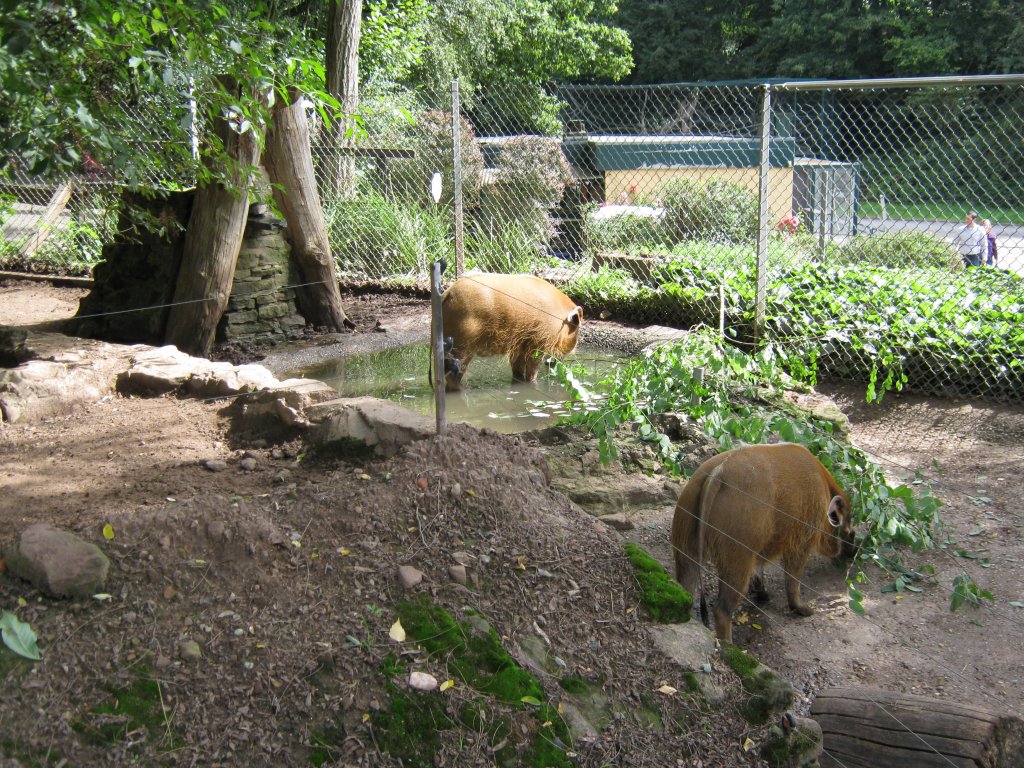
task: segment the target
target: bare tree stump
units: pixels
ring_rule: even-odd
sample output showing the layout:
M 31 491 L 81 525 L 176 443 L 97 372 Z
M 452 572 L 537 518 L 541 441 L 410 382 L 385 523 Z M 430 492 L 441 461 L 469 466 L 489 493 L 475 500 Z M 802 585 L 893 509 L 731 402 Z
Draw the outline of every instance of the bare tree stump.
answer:
M 822 727 L 824 753 L 820 760 L 822 768 L 876 768 L 880 766 L 897 766 L 901 768 L 1018 768 L 1024 765 L 1024 720 L 973 704 L 964 704 L 867 688 L 840 688 L 820 693 L 813 702 L 811 715 Z

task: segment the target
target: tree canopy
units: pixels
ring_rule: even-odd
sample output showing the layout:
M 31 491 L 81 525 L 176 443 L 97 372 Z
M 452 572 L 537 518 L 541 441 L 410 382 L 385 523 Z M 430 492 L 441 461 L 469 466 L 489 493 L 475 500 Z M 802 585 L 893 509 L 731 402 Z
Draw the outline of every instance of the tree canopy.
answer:
M 150 142 L 161 145 L 166 168 L 190 168 L 197 175 L 217 165 L 199 162 L 191 141 L 197 120 L 230 115 L 238 131 L 266 118 L 267 103 L 289 98 L 289 93 L 304 93 L 327 114 L 341 106 L 325 92 L 323 63 L 328 4 L 286 0 L 143 0 L 126 4 L 103 0 L 75 0 L 61 5 L 44 0 L 2 1 L 0 12 L 0 157 L 18 157 L 32 170 L 94 163 L 127 167 L 138 152 L 120 126 L 130 125 L 137 138 L 140 127 L 159 123 L 161 130 Z M 371 0 L 363 4 L 363 32 L 359 50 L 362 79 L 430 90 L 457 78 L 468 88 L 517 82 L 535 86 L 558 78 L 620 78 L 631 69 L 630 44 L 626 34 L 608 23 L 616 7 L 608 0 Z M 228 74 L 239 87 L 229 94 L 219 85 Z M 125 117 L 124 107 L 138 107 L 145 114 Z M 216 141 L 203 150 L 217 152 Z
M 963 0 L 948 2 L 913 0 L 761 0 L 710 4 L 685 0 L 623 0 L 615 21 L 627 31 L 634 42 L 635 67 L 628 79 L 635 83 L 658 83 L 746 78 L 856 78 L 961 74 L 992 74 L 1019 71 L 1024 67 L 1024 3 L 1020 0 Z

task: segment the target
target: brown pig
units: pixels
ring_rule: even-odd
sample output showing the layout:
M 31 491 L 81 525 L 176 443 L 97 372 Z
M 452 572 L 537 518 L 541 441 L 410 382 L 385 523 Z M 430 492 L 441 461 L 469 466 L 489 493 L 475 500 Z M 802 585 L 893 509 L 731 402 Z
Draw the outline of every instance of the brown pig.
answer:
M 802 446 L 792 443 L 738 447 L 713 457 L 700 466 L 680 493 L 673 521 L 672 539 L 677 579 L 690 594 L 701 600 L 701 614 L 705 615 L 702 591 L 698 594 L 704 551 L 714 563 L 719 576 L 719 588 L 714 610 L 716 637 L 731 642 L 733 611 L 746 594 L 755 570 L 767 562 L 782 559 L 789 607 L 801 616 L 811 615 L 813 609 L 801 600 L 799 579 L 812 552 L 833 557 L 852 548 L 851 509 L 849 499 L 820 461 Z
M 474 356 L 506 356 L 511 362 L 513 381 L 535 381 L 541 358 L 535 352 L 561 357 L 573 351 L 577 344 L 582 318 L 582 308 L 545 280 L 534 276 L 480 273 L 463 276 L 449 287 L 442 296 L 442 319 L 444 334 L 454 340 L 450 355 L 461 363 L 446 372 L 446 389 L 459 389 L 462 376 Z

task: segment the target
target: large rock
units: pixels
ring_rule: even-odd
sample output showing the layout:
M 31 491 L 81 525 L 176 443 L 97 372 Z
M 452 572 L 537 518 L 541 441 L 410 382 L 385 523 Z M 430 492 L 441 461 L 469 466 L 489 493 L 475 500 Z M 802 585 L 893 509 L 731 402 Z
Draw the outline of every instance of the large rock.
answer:
M 43 592 L 55 597 L 86 597 L 104 590 L 109 567 L 109 560 L 99 548 L 69 532 L 58 529 L 46 523 L 37 523 L 24 530 L 16 543 L 5 554 L 8 568 L 12 574 L 24 579 Z
M 717 644 L 714 634 L 697 620 L 679 624 L 652 625 L 647 628 L 655 647 L 686 670 L 693 672 L 702 671 L 717 654 Z
M 61 334 L 29 332 L 25 348 L 34 358 L 14 368 L 0 371 L 0 419 L 13 423 L 23 421 L 29 422 L 67 413 L 77 404 L 95 402 L 114 391 L 114 383 L 117 370 L 122 369 L 131 355 L 131 348 L 83 339 L 72 339 Z
M 325 383 L 318 380 L 293 378 L 280 382 L 276 386 L 254 393 L 243 400 L 241 418 L 243 423 L 257 423 L 262 418 L 269 416 L 287 427 L 309 427 L 308 411 L 317 404 L 338 399 L 338 392 Z
M 141 347 L 132 358 L 130 366 L 117 377 L 118 389 L 122 392 L 141 395 L 162 394 L 182 389 L 195 379 L 200 383 L 196 386 L 201 392 L 204 387 L 211 387 L 211 381 L 233 375 L 234 367 L 228 363 L 218 363 L 189 355 L 169 345 L 160 347 Z M 271 374 L 263 369 L 266 373 L 265 380 L 277 382 Z M 224 392 L 220 394 L 236 394 Z
M 392 456 L 409 443 L 430 437 L 436 433 L 435 420 L 400 406 L 390 401 L 369 397 L 336 399 L 318 404 L 309 409 L 307 415 L 311 421 L 316 423 L 314 441 L 321 445 L 353 441 L 364 444 L 382 456 Z

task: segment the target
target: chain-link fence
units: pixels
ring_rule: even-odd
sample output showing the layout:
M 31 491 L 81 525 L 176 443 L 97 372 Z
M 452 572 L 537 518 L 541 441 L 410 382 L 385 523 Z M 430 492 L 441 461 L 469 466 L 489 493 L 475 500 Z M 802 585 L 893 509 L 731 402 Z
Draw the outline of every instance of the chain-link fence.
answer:
M 332 247 L 342 281 L 426 286 L 431 262 L 441 256 L 461 270 L 537 273 L 558 283 L 585 306 L 587 314 L 686 327 L 702 324 L 719 328 L 738 343 L 774 342 L 785 355 L 832 375 L 938 393 L 1021 399 L 1024 304 L 1024 147 L 1019 128 L 1024 111 L 1024 76 L 849 82 L 523 88 L 431 95 L 364 89 L 358 130 L 341 139 L 313 119 L 313 155 Z M 0 266 L 46 264 L 44 269 L 87 270 L 112 232 L 118 185 L 100 169 L 87 167 L 70 187 L 19 176 L 5 186 Z M 442 184 L 438 200 L 431 195 L 431 180 L 439 173 Z M 969 228 L 964 219 L 971 210 L 979 215 Z
M 346 198 L 324 192 L 334 247 L 346 274 L 391 282 L 425 283 L 428 263 L 440 255 L 464 269 L 538 273 L 561 284 L 594 314 L 680 326 L 711 325 L 741 343 L 775 342 L 785 354 L 830 375 L 927 392 L 1019 399 L 1022 387 L 1020 335 L 1024 265 L 1024 146 L 1017 127 L 1024 111 L 1024 77 L 1001 77 L 853 82 L 639 86 L 566 86 L 546 92 L 516 89 L 460 95 L 461 212 L 455 215 L 451 106 L 440 103 L 389 132 L 365 135 L 356 145 L 357 193 Z M 429 178 L 439 171 L 446 187 L 438 206 L 428 200 Z

